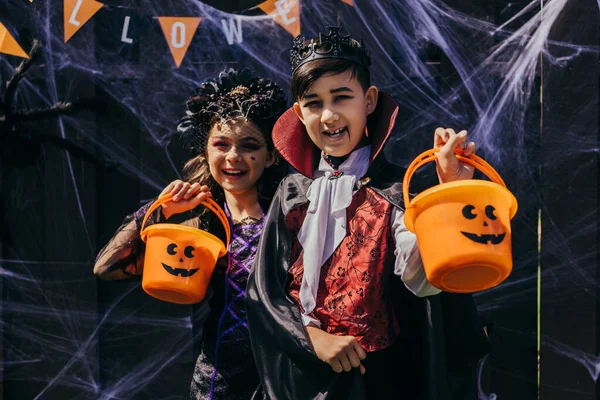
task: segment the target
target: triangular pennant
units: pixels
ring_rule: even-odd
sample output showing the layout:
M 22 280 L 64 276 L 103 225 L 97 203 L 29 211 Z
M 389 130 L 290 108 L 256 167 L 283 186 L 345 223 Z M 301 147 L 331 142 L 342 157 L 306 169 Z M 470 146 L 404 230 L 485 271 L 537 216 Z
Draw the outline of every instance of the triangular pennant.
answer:
M 301 30 L 300 21 L 300 0 L 268 0 L 258 5 L 258 6 L 262 11 L 271 16 L 276 22 L 290 33 L 294 37 L 300 34 Z
M 0 21 L 0 53 L 3 53 L 20 57 L 25 58 L 30 58 L 27 54 L 21 47 L 14 38 L 8 31 L 4 25 Z
M 104 4 L 93 0 L 64 0 L 64 42 L 66 43 L 84 24 L 88 22 L 91 17 L 104 6 Z
M 341 1 L 351 6 L 355 5 L 353 4 L 353 0 L 343 0 Z
M 180 64 L 185 56 L 192 39 L 201 21 L 201 18 L 195 17 L 157 17 L 159 21 L 177 68 L 179 68 Z

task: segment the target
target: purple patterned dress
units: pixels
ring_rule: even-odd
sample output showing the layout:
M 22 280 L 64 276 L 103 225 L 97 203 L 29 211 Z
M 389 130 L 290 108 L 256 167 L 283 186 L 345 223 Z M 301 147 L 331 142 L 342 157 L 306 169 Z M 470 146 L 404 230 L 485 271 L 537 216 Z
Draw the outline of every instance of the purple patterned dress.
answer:
M 204 324 L 204 330 L 201 353 L 197 360 L 191 385 L 191 399 L 232 399 L 249 399 L 260 382 L 253 359 L 246 317 L 245 291 L 248 278 L 255 256 L 259 239 L 263 229 L 264 217 L 260 220 L 248 217 L 232 226 L 231 240 L 226 271 L 220 274 L 216 272 L 211 281 L 212 297 L 209 302 L 211 309 L 208 319 Z

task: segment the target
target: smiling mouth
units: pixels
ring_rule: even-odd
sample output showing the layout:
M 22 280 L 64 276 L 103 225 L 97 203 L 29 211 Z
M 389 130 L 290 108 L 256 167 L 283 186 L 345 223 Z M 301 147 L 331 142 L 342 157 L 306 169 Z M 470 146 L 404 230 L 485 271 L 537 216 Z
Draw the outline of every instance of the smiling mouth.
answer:
M 173 268 L 163 263 L 161 263 L 164 269 L 170 274 L 175 276 L 188 277 L 189 277 L 195 274 L 199 269 L 200 268 L 193 269 L 187 270 L 189 269 L 177 268 Z
M 337 138 L 348 132 L 347 127 L 343 127 L 334 131 L 323 131 L 322 133 L 326 136 L 330 138 Z
M 248 172 L 247 171 L 233 170 L 222 170 L 223 174 L 228 176 L 235 177 L 239 177 L 244 175 Z
M 486 244 L 489 242 L 495 246 L 503 241 L 506 234 L 504 233 L 497 235 L 487 234 L 483 234 L 479 235 L 471 233 L 461 231 L 462 234 L 471 240 L 477 243 Z

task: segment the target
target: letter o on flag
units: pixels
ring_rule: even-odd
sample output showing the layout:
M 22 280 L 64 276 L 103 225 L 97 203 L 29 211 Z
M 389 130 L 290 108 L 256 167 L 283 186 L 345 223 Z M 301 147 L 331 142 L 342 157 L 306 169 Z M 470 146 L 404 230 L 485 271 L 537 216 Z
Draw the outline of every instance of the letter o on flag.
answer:
M 186 32 L 186 27 L 184 23 L 180 22 L 175 22 L 172 27 L 171 32 L 171 43 L 174 48 L 181 48 L 185 46 Z

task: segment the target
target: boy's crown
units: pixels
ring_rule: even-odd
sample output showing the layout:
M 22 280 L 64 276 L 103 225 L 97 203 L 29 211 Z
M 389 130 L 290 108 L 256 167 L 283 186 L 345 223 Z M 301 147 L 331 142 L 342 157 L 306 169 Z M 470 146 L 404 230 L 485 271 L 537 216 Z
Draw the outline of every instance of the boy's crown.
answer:
M 329 35 L 324 35 L 320 33 L 318 39 L 312 39 L 308 40 L 299 34 L 294 40 L 292 49 L 290 52 L 290 60 L 293 72 L 300 66 L 310 61 L 328 58 L 342 59 L 354 62 L 368 69 L 371 63 L 369 55 L 365 47 L 363 40 L 358 41 L 353 39 L 349 36 L 343 36 L 341 32 L 343 28 L 339 26 L 327 27 L 329 31 Z

